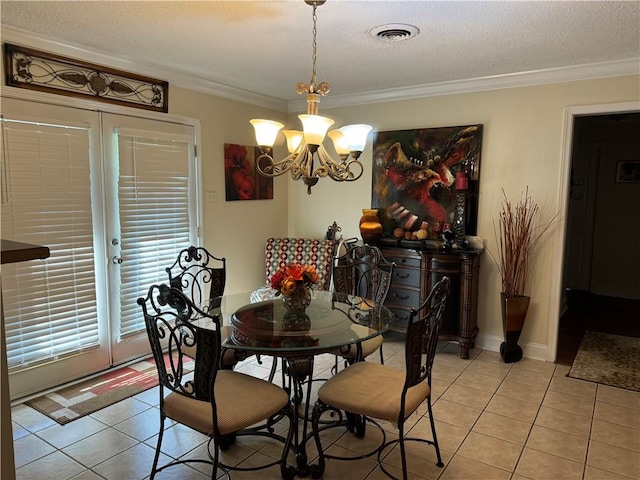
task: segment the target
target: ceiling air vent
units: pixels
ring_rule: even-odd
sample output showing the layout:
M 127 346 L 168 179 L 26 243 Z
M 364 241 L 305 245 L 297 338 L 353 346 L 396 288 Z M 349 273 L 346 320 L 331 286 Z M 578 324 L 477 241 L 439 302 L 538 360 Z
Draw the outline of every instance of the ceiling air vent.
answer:
M 407 40 L 418 35 L 420 31 L 418 28 L 412 25 L 402 24 L 385 24 L 372 28 L 369 32 L 372 37 L 384 42 L 395 42 Z

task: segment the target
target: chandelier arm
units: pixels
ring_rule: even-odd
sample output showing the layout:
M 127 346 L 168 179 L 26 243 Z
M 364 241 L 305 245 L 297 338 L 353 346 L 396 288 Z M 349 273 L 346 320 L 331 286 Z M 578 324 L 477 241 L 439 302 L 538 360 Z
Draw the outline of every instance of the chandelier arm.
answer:
M 295 165 L 298 152 L 297 151 L 290 154 L 284 159 L 277 161 L 269 154 L 263 152 L 256 160 L 256 167 L 259 173 L 264 176 L 273 177 L 279 176 L 287 172 Z
M 317 154 L 320 165 L 316 170 L 319 176 L 323 177 L 328 176 L 336 181 L 354 181 L 360 178 L 363 174 L 364 168 L 361 162 L 356 158 L 350 156 L 347 160 L 335 161 L 322 145 L 319 147 Z

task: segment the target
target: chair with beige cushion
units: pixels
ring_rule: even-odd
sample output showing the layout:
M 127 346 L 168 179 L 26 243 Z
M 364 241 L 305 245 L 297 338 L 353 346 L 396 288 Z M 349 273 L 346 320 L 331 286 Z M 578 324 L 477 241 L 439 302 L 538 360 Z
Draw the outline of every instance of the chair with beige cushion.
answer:
M 348 426 L 353 415 L 365 417 L 368 422 L 375 423 L 372 419 L 387 420 L 398 427 L 398 439 L 387 441 L 383 430 L 383 440 L 381 446 L 366 455 L 377 454 L 378 464 L 382 471 L 391 478 L 395 478 L 386 469 L 382 463 L 383 454 L 392 446 L 399 443 L 403 476 L 404 480 L 408 477 L 405 442 L 416 441 L 435 446 L 437 467 L 444 467 L 439 449 L 431 403 L 431 372 L 436 350 L 439 331 L 450 286 L 449 277 L 444 277 L 432 290 L 425 302 L 417 310 L 411 309 L 405 340 L 405 371 L 372 362 L 358 362 L 342 370 L 324 383 L 318 390 L 318 399 L 314 406 L 312 417 L 312 427 L 314 439 L 319 452 L 318 463 L 311 467 L 311 478 L 321 478 L 324 473 L 326 458 L 341 458 L 324 453 L 320 435 L 322 431 L 342 425 Z M 405 438 L 405 421 L 426 400 L 433 440 L 415 437 Z M 324 412 L 330 412 L 339 419 L 329 424 Z M 359 456 L 346 459 L 356 459 L 364 457 Z
M 294 471 L 286 465 L 287 456 L 291 446 L 294 425 L 292 404 L 287 393 L 282 388 L 258 378 L 230 370 L 217 369 L 221 352 L 220 319 L 205 312 L 194 306 L 183 292 L 165 285 L 152 285 L 146 297 L 137 299 L 142 309 L 148 336 L 158 372 L 160 399 L 160 427 L 151 476 L 152 480 L 157 473 L 173 465 L 192 462 L 206 463 L 212 466 L 211 479 L 219 478 L 220 468 L 230 479 L 229 470 L 247 471 L 279 465 L 282 477 L 286 479 L 294 478 Z M 208 459 L 176 459 L 158 468 L 158 464 L 167 418 L 208 436 Z M 249 467 L 227 465 L 220 461 L 220 449 L 233 448 L 228 440 L 242 435 L 264 436 L 282 443 L 282 451 L 278 458 L 261 465 Z M 185 346 L 196 347 L 195 372 L 187 373 L 184 368 L 185 354 L 183 350 Z M 288 430 L 284 437 L 273 432 L 272 426 L 283 417 L 288 418 Z

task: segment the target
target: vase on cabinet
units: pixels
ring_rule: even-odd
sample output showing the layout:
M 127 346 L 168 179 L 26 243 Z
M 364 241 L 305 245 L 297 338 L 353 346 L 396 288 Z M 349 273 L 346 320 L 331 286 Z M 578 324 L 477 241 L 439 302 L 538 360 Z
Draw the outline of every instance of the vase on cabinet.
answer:
M 360 233 L 362 238 L 365 243 L 374 244 L 378 242 L 382 236 L 383 232 L 383 227 L 378 216 L 378 209 L 362 209 L 362 217 L 360 218 L 359 225 Z
M 505 363 L 510 363 L 517 362 L 522 359 L 523 353 L 522 348 L 518 345 L 518 341 L 523 328 L 530 300 L 530 297 L 526 296 L 507 297 L 504 293 L 501 293 L 501 306 L 504 340 L 500 347 L 500 353 L 502 358 Z

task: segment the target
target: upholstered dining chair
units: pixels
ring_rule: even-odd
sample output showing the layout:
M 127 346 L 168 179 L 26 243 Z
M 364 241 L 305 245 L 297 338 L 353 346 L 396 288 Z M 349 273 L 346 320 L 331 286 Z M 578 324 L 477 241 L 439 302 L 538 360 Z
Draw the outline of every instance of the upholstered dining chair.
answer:
M 366 244 L 361 245 L 357 243 L 357 239 L 350 239 L 343 242 L 344 252 L 340 249 L 332 264 L 332 280 L 334 293 L 344 296 L 340 301 L 351 302 L 354 296 L 358 297 L 358 304 L 353 307 L 365 310 L 365 311 L 383 305 L 390 287 L 395 264 L 385 260 L 379 248 Z M 336 355 L 343 358 L 347 365 L 367 357 L 376 351 L 380 352 L 380 363 L 384 364 L 382 346 L 384 339 L 381 334 L 371 339 L 342 348 Z M 336 362 L 336 372 L 338 366 Z
M 278 386 L 261 379 L 230 370 L 218 369 L 221 351 L 220 318 L 197 308 L 181 290 L 163 284 L 151 286 L 146 297 L 139 298 L 138 303 L 142 309 L 147 332 L 158 373 L 160 397 L 160 428 L 150 478 L 154 478 L 157 473 L 173 465 L 192 462 L 206 463 L 212 466 L 211 479 L 218 479 L 221 470 L 230 478 L 229 470 L 249 471 L 279 465 L 282 477 L 290 480 L 294 475 L 293 469 L 286 466 L 287 456 L 291 446 L 294 424 L 293 409 L 288 393 Z M 158 468 L 158 462 L 167 418 L 193 429 L 209 437 L 207 459 L 176 459 Z M 279 458 L 258 466 L 244 467 L 224 464 L 220 459 L 220 450 L 228 449 L 235 438 L 243 435 L 264 436 L 282 443 L 283 448 Z M 184 368 L 184 347 L 196 346 L 195 372 L 189 374 Z M 272 425 L 284 417 L 288 418 L 289 427 L 285 437 L 274 433 Z
M 444 467 L 438 443 L 431 402 L 431 371 L 437 346 L 438 337 L 450 285 L 449 277 L 445 277 L 432 288 L 425 302 L 410 312 L 405 342 L 405 371 L 372 362 L 358 362 L 342 370 L 326 381 L 318 390 L 318 397 L 312 413 L 312 431 L 319 454 L 318 461 L 311 469 L 311 478 L 321 478 L 324 472 L 326 458 L 340 458 L 324 453 L 320 433 L 329 428 L 344 425 L 349 426 L 353 415 L 360 416 L 373 423 L 372 419 L 379 419 L 391 422 L 398 426 L 398 438 L 387 442 L 383 429 L 383 439 L 381 445 L 368 454 L 346 459 L 353 460 L 376 454 L 380 469 L 391 478 L 395 478 L 387 471 L 382 463 L 382 454 L 390 447 L 399 443 L 403 477 L 406 480 L 408 475 L 405 442 L 416 441 L 435 446 L 438 467 Z M 414 437 L 405 439 L 405 421 L 426 399 L 433 440 Z M 334 422 L 328 424 L 326 419 L 321 420 L 323 413 L 328 411 L 339 418 Z

